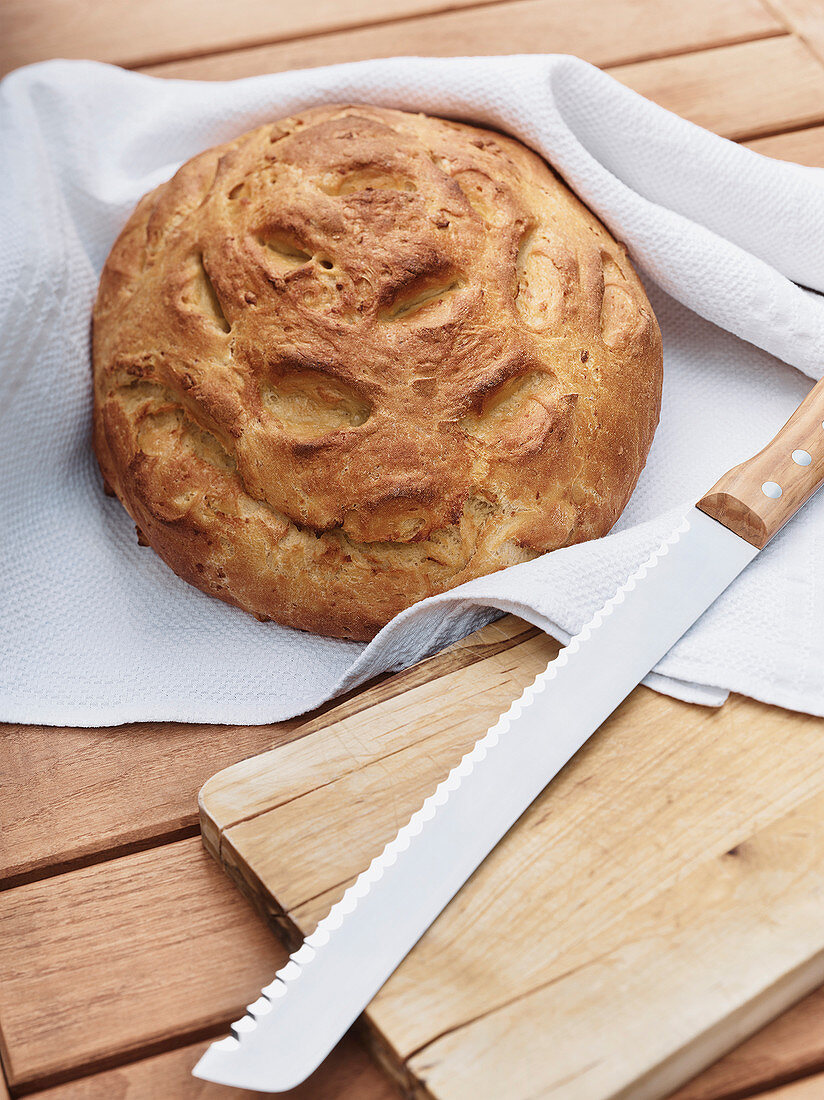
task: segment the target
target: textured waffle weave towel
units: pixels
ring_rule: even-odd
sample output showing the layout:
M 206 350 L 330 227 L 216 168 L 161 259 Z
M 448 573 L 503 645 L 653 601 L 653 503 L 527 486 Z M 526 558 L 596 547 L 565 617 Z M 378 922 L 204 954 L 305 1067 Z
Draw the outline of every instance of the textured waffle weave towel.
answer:
M 152 718 L 251 724 L 287 718 L 383 670 L 401 667 L 488 620 L 491 608 L 513 610 L 566 640 L 670 529 L 681 506 L 697 498 L 725 469 L 758 450 L 788 417 L 824 364 L 824 291 L 824 172 L 760 157 L 661 110 L 580 60 L 555 55 L 485 59 L 395 59 L 220 83 L 164 82 L 91 62 L 50 62 L 13 73 L 0 87 L 0 208 L 3 247 L 0 253 L 0 476 L 2 636 L 0 640 L 0 720 L 96 726 Z M 596 542 L 565 549 L 419 604 L 394 620 L 370 646 L 326 639 L 258 622 L 180 582 L 154 554 L 137 548 L 133 525 L 117 501 L 105 498 L 90 446 L 89 316 L 101 267 L 113 240 L 139 197 L 198 151 L 264 122 L 329 101 L 365 102 L 462 118 L 508 131 L 542 153 L 633 252 L 659 317 L 665 342 L 665 390 L 661 424 L 645 472 L 616 532 Z M 731 689 L 789 707 L 824 715 L 824 498 L 805 508 L 664 659 L 648 682 L 681 697 L 718 704 Z

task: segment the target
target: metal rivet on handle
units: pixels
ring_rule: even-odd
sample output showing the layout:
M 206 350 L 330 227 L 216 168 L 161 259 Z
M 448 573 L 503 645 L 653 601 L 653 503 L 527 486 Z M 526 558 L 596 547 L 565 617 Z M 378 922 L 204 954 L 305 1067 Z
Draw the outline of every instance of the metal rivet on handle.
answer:
M 780 485 L 772 481 L 768 481 L 762 484 L 761 488 L 764 495 L 772 499 L 777 499 L 781 497 L 783 491 Z
M 812 459 L 810 453 L 802 449 L 798 449 L 792 452 L 792 458 L 793 462 L 800 466 L 806 467 L 811 464 Z

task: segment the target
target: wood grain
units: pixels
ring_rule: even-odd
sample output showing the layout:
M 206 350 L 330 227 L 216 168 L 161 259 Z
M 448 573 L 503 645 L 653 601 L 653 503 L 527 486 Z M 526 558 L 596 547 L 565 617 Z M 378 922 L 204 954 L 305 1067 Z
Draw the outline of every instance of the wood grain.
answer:
M 201 1042 L 35 1093 L 33 1100 L 172 1100 L 258 1100 L 273 1095 L 216 1085 L 192 1078 L 191 1069 L 209 1044 Z M 350 1035 L 344 1038 L 319 1069 L 301 1087 L 277 1095 L 284 1100 L 401 1100 L 398 1091 L 367 1055 L 361 1043 Z
M 794 1082 L 780 1088 L 759 1094 L 763 1100 L 820 1100 L 824 1095 L 824 1075 L 816 1075 L 816 1076 Z
M 256 990 L 261 972 L 269 973 L 280 957 L 267 936 L 259 943 L 260 924 L 245 915 L 245 907 L 228 885 L 202 861 L 195 842 L 183 842 L 5 893 L 0 958 L 0 1015 L 10 1028 L 13 1049 L 38 1058 L 56 1045 L 65 1064 L 79 1064 L 140 1049 L 176 1025 L 185 1033 L 219 1017 L 230 1018 L 249 997 L 244 987 L 227 1010 L 225 985 L 238 983 L 237 971 L 249 973 L 249 985 Z M 216 925 L 219 932 L 196 930 L 194 945 L 187 949 L 193 911 L 199 922 Z M 215 964 L 201 963 L 222 953 L 233 962 L 216 973 Z M 810 1043 L 824 1036 L 813 1020 L 806 1034 Z M 50 1023 L 47 1016 L 54 1002 L 60 1006 L 57 1025 Z M 45 972 L 38 988 L 32 988 L 29 978 L 43 967 Z M 42 1078 L 47 1067 L 28 1067 L 35 1079 Z M 133 940 L 125 946 L 117 940 L 124 932 Z M 165 868 L 161 863 L 171 851 L 176 857 Z M 162 972 L 164 981 L 154 990 L 153 979 Z M 34 914 L 39 914 L 39 930 L 33 929 Z M 258 966 L 256 950 L 266 956 Z M 90 1046 L 86 1030 L 96 1033 Z M 758 1054 L 751 1057 L 759 1074 Z M 678 707 L 690 713 L 696 708 Z
M 0 769 L 19 766 L 23 786 L 30 785 L 35 797 L 30 808 L 3 783 L 4 831 L 16 830 L 0 865 L 44 874 L 57 859 L 94 858 L 98 826 L 104 851 L 193 827 L 191 795 L 203 776 L 235 759 L 231 747 L 213 740 L 214 727 L 193 729 L 190 744 L 182 727 L 135 727 L 113 731 L 4 730 L 0 748 Z M 768 0 L 773 14 L 757 3 L 670 4 L 588 1 L 585 5 L 510 0 L 511 19 L 498 7 L 404 20 L 395 26 L 319 34 L 325 24 L 313 23 L 318 37 L 269 47 L 244 49 L 190 63 L 183 75 L 235 76 L 364 56 L 412 52 L 441 53 L 569 50 L 609 65 L 751 39 L 779 31 L 775 11 L 821 56 L 817 0 Z M 90 0 L 6 0 L 0 58 L 4 70 L 50 54 L 132 58 L 131 63 L 201 52 L 203 37 L 214 33 L 219 49 L 295 33 L 333 7 L 329 2 L 287 10 L 286 3 L 243 3 L 224 10 L 199 4 L 193 19 L 187 2 L 132 4 L 122 0 L 92 9 Z M 717 117 L 722 133 L 763 133 L 809 124 L 811 74 L 804 60 L 796 89 L 791 57 L 779 50 L 760 64 L 746 65 L 740 102 L 729 84 L 724 61 L 696 68 L 694 85 L 679 65 L 668 105 L 701 122 Z M 709 1100 L 754 1094 L 768 1085 L 824 1066 L 824 992 L 818 991 L 727 1056 L 678 1094 L 684 1100 Z M 148 1097 L 232 1095 L 192 1081 L 187 1070 L 203 1045 L 172 1051 L 48 1090 L 54 1100 Z M 152 945 L 138 933 L 135 944 L 122 944 L 143 921 L 162 923 L 148 908 L 165 911 L 167 932 L 185 946 L 190 919 L 187 905 L 176 904 L 182 889 L 159 889 L 151 878 L 146 904 L 130 899 L 128 915 L 111 918 L 111 926 L 92 937 L 93 955 L 109 960 L 123 983 L 133 971 L 154 976 Z M 769 155 L 824 166 L 824 126 L 749 141 L 750 146 Z M 347 1044 L 326 1092 L 313 1080 L 305 1099 L 384 1100 L 382 1079 L 365 1076 L 351 1092 L 346 1069 L 359 1054 Z M 336 3 L 328 29 L 405 13 L 431 11 L 456 4 L 403 2 L 381 12 L 364 0 Z M 31 950 L 16 958 L 0 949 L 0 979 L 13 978 L 13 995 L 0 993 L 0 1018 L 17 1020 L 15 994 L 21 990 L 20 1011 L 30 1011 L 25 979 L 33 963 Z M 82 1015 L 94 992 L 84 984 L 85 946 L 80 942 L 70 951 L 47 954 L 55 990 L 64 991 L 73 967 L 86 994 L 71 1001 L 74 1013 Z M 129 1047 L 135 1036 L 116 1037 L 131 1005 L 115 996 L 113 1023 L 92 1004 L 93 1017 L 118 1059 L 146 1046 Z M 215 920 L 235 925 L 240 941 L 248 940 L 247 926 L 232 892 L 221 892 L 219 878 L 204 905 Z M 824 1095 L 824 1076 L 801 1081 L 769 1094 L 770 1100 L 817 1100 Z M 221 730 L 242 756 L 271 746 L 265 730 Z M 72 881 L 78 873 L 105 884 L 104 871 L 127 865 L 118 860 L 53 880 L 52 885 Z M 171 965 L 173 989 L 178 987 L 176 951 L 160 934 L 159 964 Z M 141 988 L 137 1003 L 146 1034 L 156 1003 Z M 753 737 L 772 735 L 756 707 L 745 714 Z M 51 899 L 44 912 L 70 927 L 78 918 Z M 681 706 L 674 704 L 660 719 L 687 738 L 691 729 L 678 726 Z M 147 829 L 140 820 L 140 769 L 146 770 Z M 174 731 L 167 769 L 153 769 Z M 76 905 L 96 895 L 70 889 L 66 899 Z M 778 78 L 780 104 L 767 103 L 772 77 Z M 47 785 L 39 776 L 47 775 L 57 809 L 49 810 Z M 32 760 L 26 760 L 26 737 L 34 734 Z M 125 821 L 117 825 L 119 786 Z M 644 15 L 631 34 L 633 10 Z M 493 951 L 504 935 L 500 928 L 491 941 Z M 75 756 L 86 760 L 86 771 L 72 764 Z M 34 1011 L 36 1028 L 46 1026 Z M 22 893 L 28 907 L 35 895 Z M 190 874 L 179 862 L 176 874 Z
M 408 19 L 402 25 L 376 26 L 212 56 L 145 67 L 153 75 L 209 79 L 221 79 L 377 57 L 404 55 L 448 56 L 517 53 L 573 53 L 601 66 L 748 40 L 782 32 L 784 27 L 755 0 L 727 0 L 722 5 L 709 0 L 692 0 L 687 4 L 671 0 L 589 0 L 585 19 L 579 6 L 563 0 L 512 0 L 507 4 Z
M 820 0 L 767 0 L 770 8 L 781 19 L 785 26 L 803 40 L 823 64 L 824 62 L 824 6 Z
M 114 850 L 123 849 L 184 832 L 194 834 L 197 789 L 216 768 L 263 750 L 294 733 L 298 720 L 276 727 L 221 727 L 201 725 L 138 724 L 108 729 L 61 729 L 26 726 L 0 726 L 0 802 L 4 827 L 0 833 L 0 882 L 41 874 Z
M 796 38 L 787 36 L 614 68 L 611 74 L 646 97 L 704 127 L 738 141 L 784 129 L 799 128 L 821 122 L 824 117 L 824 69 L 805 45 Z
M 824 810 L 821 796 L 781 822 L 747 838 L 745 860 L 754 855 L 755 867 L 733 870 L 727 883 L 720 882 L 733 859 L 702 868 L 638 909 L 602 939 L 603 952 L 584 960 L 580 956 L 544 988 L 436 1041 L 409 1062 L 413 1073 L 423 1072 L 434 1096 L 467 1098 L 480 1095 L 468 1063 L 473 1054 L 497 1043 L 504 1049 L 486 1067 L 483 1095 L 532 1096 L 536 1080 L 535 1031 L 529 1036 L 529 1020 L 541 1020 L 543 1034 L 551 1033 L 556 1051 L 546 1061 L 540 1078 L 547 1093 L 563 1085 L 570 1100 L 636 1095 L 641 1100 L 667 1095 L 670 1090 L 824 979 L 824 943 L 821 930 L 821 880 L 800 905 L 797 895 L 785 908 L 784 880 L 812 872 L 822 855 L 795 845 L 798 833 L 815 826 Z M 516 1067 L 517 1083 L 503 1067 Z
M 16 1087 L 126 1057 L 131 1053 L 224 1026 L 255 996 L 284 959 L 284 950 L 194 838 L 5 891 L 0 897 L 0 1011 L 9 1083 Z
M 164 1036 L 184 1035 L 234 1015 L 245 1002 L 236 995 L 254 961 L 278 952 L 273 940 L 193 838 L 4 891 L 0 898 L 0 1008 L 13 1082 L 36 1080 L 149 1046 Z M 507 662 L 506 652 L 527 638 L 552 651 L 554 644 L 525 622 L 508 615 L 443 652 L 296 724 L 265 728 L 150 726 L 87 731 L 38 730 L 8 726 L 4 770 L 16 780 L 3 788 L 7 851 L 19 858 L 18 845 L 43 865 L 59 845 L 61 853 L 97 837 L 100 844 L 135 836 L 137 830 L 164 829 L 183 812 L 195 821 L 196 793 L 187 788 L 201 771 L 211 774 L 216 756 L 203 751 L 207 736 L 234 757 L 276 742 L 280 734 L 304 735 L 320 729 L 330 715 L 354 715 L 378 702 L 391 709 L 393 697 L 422 684 L 437 694 L 440 680 L 481 660 Z M 144 983 L 135 1002 L 118 1001 L 119 982 L 129 982 L 124 966 Z M 112 932 L 135 924 L 136 940 L 122 955 Z M 252 995 L 272 976 L 272 964 L 262 965 L 250 987 Z M 54 810 L 47 805 L 55 773 L 65 780 Z M 197 935 L 186 950 L 188 911 L 198 913 Z M 224 958 L 200 968 L 191 951 Z M 55 1021 L 48 1019 L 53 999 L 63 1005 Z M 165 979 L 154 989 L 148 976 L 161 972 Z M 162 739 L 180 739 L 172 753 Z M 235 956 L 233 925 L 241 947 Z M 86 966 L 87 950 L 97 961 Z M 228 982 L 217 980 L 226 967 Z M 156 937 L 160 956 L 153 957 Z
M 376 5 L 367 0 L 315 0 L 307 4 L 296 4 L 283 0 L 244 0 L 231 4 L 204 3 L 199 0 L 140 0 L 108 0 L 104 5 L 89 0 L 3 0 L 3 73 L 21 65 L 53 57 L 74 58 L 86 57 L 131 66 L 167 58 L 215 52 L 267 41 L 290 39 L 356 25 L 394 21 L 418 13 L 477 6 L 485 0 L 393 0 L 392 5 Z
M 824 986 L 815 991 L 702 1073 L 676 1093 L 670 1100 L 721 1100 L 726 1097 L 752 1095 L 763 1089 L 824 1068 Z
M 426 677 L 407 685 L 400 698 L 370 689 L 359 696 L 360 707 L 347 713 L 332 713 L 322 725 L 313 725 L 313 733 L 334 724 L 336 732 L 330 739 L 323 738 L 325 755 L 320 770 L 326 785 L 331 778 L 359 770 L 364 762 L 398 750 L 430 735 L 428 724 L 443 703 L 452 712 L 461 712 L 470 734 L 480 721 L 495 715 L 507 693 L 521 683 L 525 684 L 558 653 L 559 643 L 534 628 L 514 635 L 517 625 L 527 625 L 513 616 L 509 616 L 462 640 L 471 646 L 477 657 L 472 663 L 448 669 L 439 678 Z M 251 815 L 264 813 L 281 803 L 306 792 L 306 779 L 317 759 L 317 738 L 306 738 L 276 753 L 275 749 L 243 761 L 214 775 L 200 792 L 201 810 L 219 821 L 224 829 Z M 358 750 L 358 739 L 363 728 L 374 739 L 376 723 L 384 723 L 377 737 L 380 744 Z M 515 644 L 499 647 L 488 644 L 499 630 Z M 279 770 L 276 788 L 271 787 L 272 761 L 277 760 Z M 239 794 L 242 799 L 239 818 L 235 817 Z M 477 644 L 479 635 L 488 641 L 484 648 Z M 341 729 L 348 731 L 344 738 L 337 735 Z
M 824 126 L 820 126 L 753 140 L 746 143 L 748 147 L 764 155 L 784 160 L 792 161 L 805 165 L 824 168 Z
M 757 454 L 725 473 L 697 503 L 697 507 L 759 549 L 763 548 L 819 488 L 824 480 L 824 380 L 818 382 L 770 443 Z M 771 486 L 778 495 L 775 499 L 767 492 Z
M 512 1100 L 565 1086 L 564 1098 L 607 1097 L 644 1079 L 660 1097 L 824 980 L 824 931 L 820 919 L 824 807 L 824 722 L 735 698 L 718 713 L 674 703 L 639 688 L 512 830 L 378 995 L 367 1015 L 395 1074 L 441 1100 L 505 1095 Z M 498 708 L 512 697 L 546 658 L 533 639 L 508 652 L 509 671 L 479 663 L 443 682 L 439 699 L 420 689 L 373 713 L 365 712 L 321 731 L 308 743 L 291 744 L 212 780 L 202 795 L 203 812 L 228 824 L 220 844 L 224 860 L 259 902 L 306 933 L 408 815 Z M 592 1035 L 600 1036 L 593 1066 Z
M 824 70 L 800 41 L 784 36 L 608 68 L 613 76 L 652 100 L 694 122 L 737 140 L 808 126 L 824 120 Z M 276 46 L 149 68 L 145 71 L 158 76 L 203 79 L 231 79 L 271 71 L 398 54 L 398 41 L 394 35 L 387 35 L 382 50 L 378 40 L 383 28 L 372 31 L 322 37 L 288 47 Z M 460 48 L 453 39 L 432 39 L 433 27 L 421 25 L 418 52 L 456 54 L 472 51 L 471 47 Z M 518 49 L 511 41 L 512 31 L 502 24 L 496 36 L 497 50 Z M 416 53 L 415 36 L 404 37 L 403 52 Z M 575 51 L 593 60 L 581 47 Z M 617 48 L 610 37 L 613 57 Z
M 25 880 L 117 851 L 197 832 L 197 791 L 207 778 L 225 766 L 320 728 L 327 722 L 394 696 L 425 680 L 432 680 L 537 633 L 536 628 L 513 616 L 507 616 L 418 665 L 330 703 L 310 714 L 274 726 L 230 727 L 160 723 L 121 726 L 108 729 L 61 729 L 27 726 L 0 726 L 0 884 Z

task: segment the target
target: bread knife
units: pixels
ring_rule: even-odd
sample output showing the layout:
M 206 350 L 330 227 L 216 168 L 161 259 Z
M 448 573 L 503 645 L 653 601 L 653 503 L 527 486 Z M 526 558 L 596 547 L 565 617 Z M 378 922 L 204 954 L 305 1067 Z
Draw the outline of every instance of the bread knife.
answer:
M 682 518 L 654 551 L 464 757 L 318 925 L 223 1040 L 212 1043 L 192 1072 L 199 1078 L 240 1088 L 272 1092 L 286 1091 L 300 1084 L 323 1060 L 471 874 L 553 778 L 621 702 L 824 481 L 824 380 L 820 381 L 764 450 L 727 473 Z

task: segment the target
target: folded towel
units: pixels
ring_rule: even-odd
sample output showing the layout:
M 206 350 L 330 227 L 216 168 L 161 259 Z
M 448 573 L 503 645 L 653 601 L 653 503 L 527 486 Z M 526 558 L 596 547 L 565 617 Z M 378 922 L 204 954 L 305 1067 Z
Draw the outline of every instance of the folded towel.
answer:
M 763 158 L 667 113 L 579 59 L 559 55 L 491 58 L 383 60 L 220 83 L 167 82 L 90 62 L 49 62 L 16 71 L 0 84 L 0 215 L 4 247 L 0 255 L 0 509 L 4 568 L 0 577 L 0 720 L 94 726 L 141 720 L 264 723 L 298 714 L 384 670 L 401 668 L 481 625 L 500 610 L 512 610 L 566 641 L 724 470 L 760 449 L 792 412 L 824 365 L 824 249 L 824 172 Z M 464 585 L 403 612 L 369 645 L 316 637 L 257 620 L 185 585 L 152 552 L 137 548 L 133 524 L 117 501 L 105 498 L 90 444 L 89 318 L 100 270 L 113 240 L 140 196 L 170 176 L 182 162 L 208 146 L 308 106 L 334 101 L 363 102 L 459 118 L 506 131 L 540 151 L 629 248 L 648 289 L 665 338 L 665 384 L 661 424 L 638 488 L 613 534 Z M 791 708 L 824 715 L 824 496 L 802 511 L 660 663 L 646 682 L 679 697 L 717 705 L 733 690 Z

